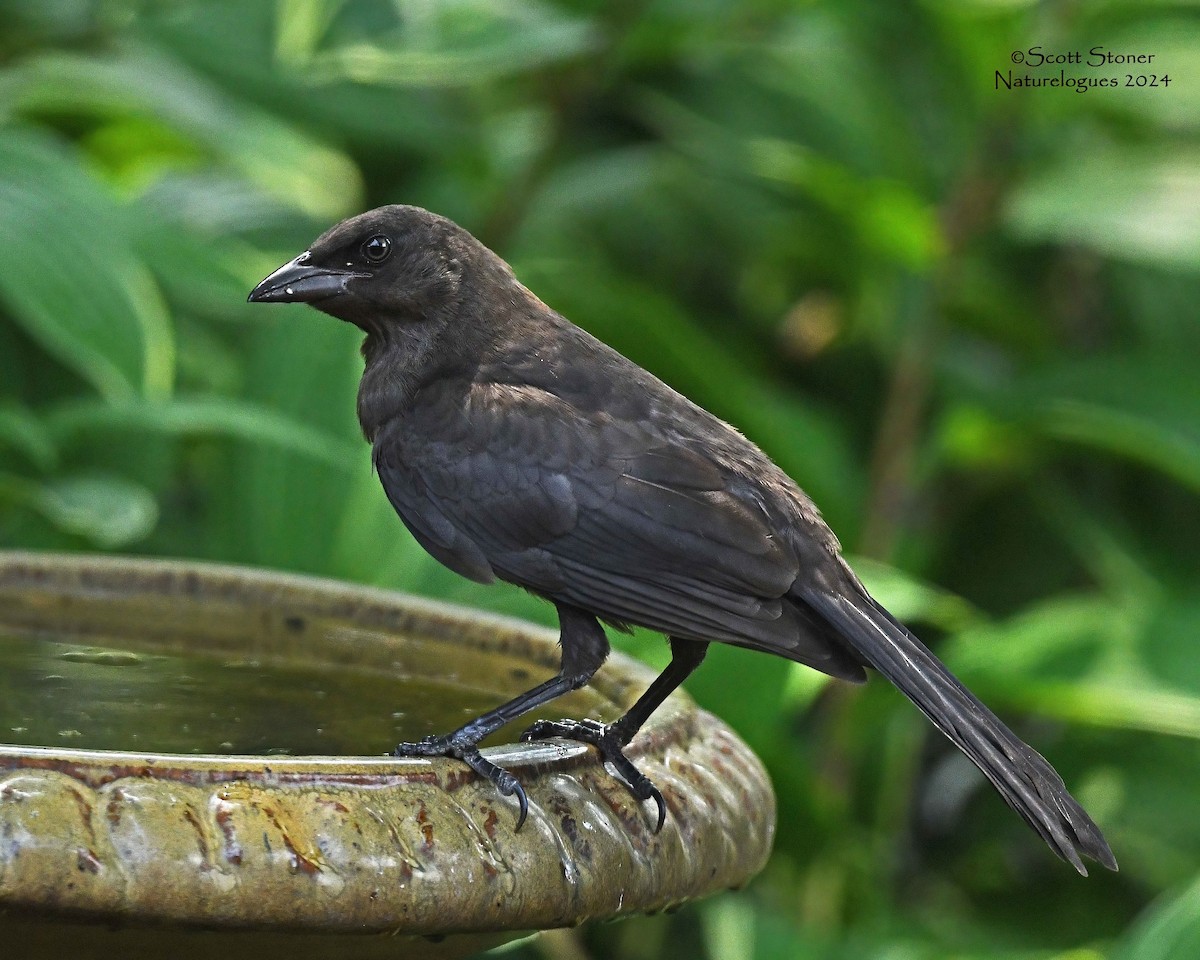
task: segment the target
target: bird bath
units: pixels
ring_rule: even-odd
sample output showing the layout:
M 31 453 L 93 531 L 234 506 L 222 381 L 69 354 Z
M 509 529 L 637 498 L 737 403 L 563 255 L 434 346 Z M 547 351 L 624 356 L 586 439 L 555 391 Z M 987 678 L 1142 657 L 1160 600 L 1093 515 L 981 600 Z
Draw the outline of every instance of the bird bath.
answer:
M 665 827 L 655 835 L 653 805 L 638 806 L 586 746 L 559 741 L 512 745 L 521 727 L 504 729 L 487 755 L 518 775 L 530 795 L 529 819 L 516 833 L 516 806 L 455 760 L 386 757 L 393 743 L 447 730 L 556 671 L 556 635 L 544 629 L 388 592 L 296 576 L 181 562 L 0 552 L 0 742 L 0 794 L 0 940 L 25 956 L 78 955 L 76 944 L 131 954 L 224 957 L 232 950 L 303 957 L 463 956 L 528 932 L 669 907 L 745 882 L 764 865 L 774 832 L 774 797 L 761 764 L 725 725 L 677 693 L 656 713 L 630 748 L 630 755 L 661 789 L 669 807 Z M 540 715 L 614 718 L 636 699 L 654 675 L 616 653 L 590 686 L 567 696 Z

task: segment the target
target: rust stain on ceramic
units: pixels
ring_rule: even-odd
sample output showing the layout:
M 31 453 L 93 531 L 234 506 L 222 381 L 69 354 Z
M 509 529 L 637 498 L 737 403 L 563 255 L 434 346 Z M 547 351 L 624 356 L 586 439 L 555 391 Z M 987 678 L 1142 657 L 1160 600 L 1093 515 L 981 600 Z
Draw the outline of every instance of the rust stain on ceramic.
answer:
M 98 874 L 102 868 L 101 862 L 97 856 L 91 849 L 81 848 L 77 852 L 77 866 L 80 871 L 94 874 Z

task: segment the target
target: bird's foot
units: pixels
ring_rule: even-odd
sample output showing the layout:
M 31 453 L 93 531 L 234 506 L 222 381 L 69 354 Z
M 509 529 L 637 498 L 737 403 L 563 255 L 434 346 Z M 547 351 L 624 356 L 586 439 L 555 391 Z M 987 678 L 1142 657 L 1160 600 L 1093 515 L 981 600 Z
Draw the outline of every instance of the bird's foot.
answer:
M 426 737 L 419 741 L 398 744 L 392 754 L 398 757 L 451 757 L 461 760 L 480 776 L 491 782 L 503 796 L 516 796 L 519 807 L 519 814 L 515 829 L 519 831 L 526 819 L 528 811 L 528 798 L 525 790 L 513 774 L 482 757 L 478 747 L 478 741 L 462 735 L 460 731 L 447 735 Z
M 616 728 L 616 724 L 604 724 L 592 719 L 581 720 L 537 721 L 521 734 L 522 741 L 540 740 L 554 737 L 579 741 L 595 746 L 604 761 L 611 764 L 633 797 L 640 802 L 653 799 L 657 808 L 657 820 L 654 833 L 661 831 L 666 817 L 666 806 L 662 794 L 648 778 L 624 755 L 623 748 L 628 744 Z

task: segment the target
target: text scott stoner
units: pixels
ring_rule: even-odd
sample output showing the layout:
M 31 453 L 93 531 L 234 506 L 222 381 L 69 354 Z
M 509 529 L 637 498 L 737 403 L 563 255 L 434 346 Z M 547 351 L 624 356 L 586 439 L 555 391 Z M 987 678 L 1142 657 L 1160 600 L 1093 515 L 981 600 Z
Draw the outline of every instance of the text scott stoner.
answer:
M 1011 59 L 1016 63 L 1022 63 L 1027 67 L 1038 67 L 1043 65 L 1082 64 L 1092 67 L 1121 64 L 1149 64 L 1155 60 L 1156 54 L 1138 53 L 1116 53 L 1102 46 L 1093 46 L 1085 55 L 1079 51 L 1057 52 L 1047 52 L 1039 44 L 1024 51 L 1014 51 Z

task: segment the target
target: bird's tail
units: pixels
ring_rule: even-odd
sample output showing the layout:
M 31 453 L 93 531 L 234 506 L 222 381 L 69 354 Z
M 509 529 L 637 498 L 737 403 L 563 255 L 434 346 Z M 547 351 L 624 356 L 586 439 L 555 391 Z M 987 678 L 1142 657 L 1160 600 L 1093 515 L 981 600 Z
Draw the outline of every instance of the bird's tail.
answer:
M 1040 754 L 1026 745 L 955 677 L 928 649 L 865 592 L 850 595 L 813 589 L 798 591 L 798 597 L 830 624 L 859 656 L 897 686 L 984 773 L 1005 800 L 1061 858 L 1071 863 L 1083 875 L 1087 875 L 1080 852 L 1114 871 L 1117 863 L 1099 828 L 1067 790 L 1060 776 Z

